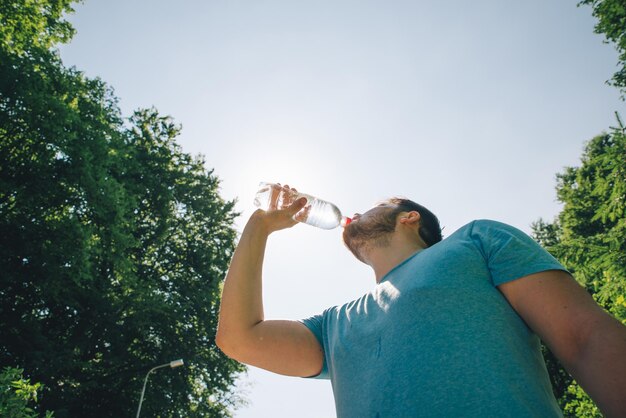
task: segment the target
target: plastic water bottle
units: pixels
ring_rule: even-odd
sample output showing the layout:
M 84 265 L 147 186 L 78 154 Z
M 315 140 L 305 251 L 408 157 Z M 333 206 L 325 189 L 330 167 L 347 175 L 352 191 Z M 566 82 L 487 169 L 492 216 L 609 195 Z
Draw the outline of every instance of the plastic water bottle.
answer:
M 333 204 L 310 195 L 293 191 L 293 189 L 286 189 L 281 185 L 274 183 L 261 182 L 253 203 L 265 211 L 271 207 L 280 209 L 288 206 L 301 197 L 305 197 L 307 200 L 305 207 L 293 216 L 294 220 L 324 229 L 332 229 L 341 225 L 344 227 L 350 223 L 351 219 L 342 215 L 339 209 Z

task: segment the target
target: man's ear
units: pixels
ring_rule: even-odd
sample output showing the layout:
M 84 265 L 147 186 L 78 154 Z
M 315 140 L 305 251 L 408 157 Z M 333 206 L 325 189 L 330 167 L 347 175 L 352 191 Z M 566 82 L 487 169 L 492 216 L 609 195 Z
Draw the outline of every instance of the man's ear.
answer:
M 416 211 L 411 211 L 407 212 L 404 212 L 400 214 L 399 220 L 401 224 L 411 225 L 418 224 L 421 218 L 421 215 Z

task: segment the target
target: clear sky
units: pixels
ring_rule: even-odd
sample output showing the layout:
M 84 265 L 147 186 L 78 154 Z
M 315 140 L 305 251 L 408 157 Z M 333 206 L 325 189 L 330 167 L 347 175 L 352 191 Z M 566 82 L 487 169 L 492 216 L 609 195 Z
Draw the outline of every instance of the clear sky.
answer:
M 86 0 L 69 19 L 79 31 L 71 44 L 61 48 L 63 61 L 113 85 L 125 116 L 137 108 L 154 106 L 184 126 L 179 142 L 187 153 L 203 155 L 222 181 L 222 196 L 238 200 L 237 209 L 243 213 L 236 224 L 240 231 L 253 209 L 253 196 L 259 181 L 279 181 L 336 203 L 347 214 L 364 211 L 382 198 L 402 194 L 430 208 L 439 216 L 447 236 L 472 219 L 487 218 L 504 221 L 530 233 L 530 223 L 541 217 L 551 220 L 561 208 L 555 199 L 555 175 L 565 167 L 578 164 L 585 142 L 615 124 L 614 111 L 624 111 L 617 89 L 604 85 L 616 69 L 617 53 L 592 31 L 595 22 L 588 7 L 576 8 L 576 0 L 381 1 L 363 0 L 328 1 Z M 355 299 L 375 285 L 373 273 L 353 258 L 341 243 L 339 230 L 323 231 L 304 224 L 270 237 L 264 272 L 265 317 L 297 319 L 313 315 L 328 307 Z M 237 390 L 250 404 L 236 412 L 236 417 L 335 417 L 330 382 L 277 376 L 252 367 L 241 379 Z

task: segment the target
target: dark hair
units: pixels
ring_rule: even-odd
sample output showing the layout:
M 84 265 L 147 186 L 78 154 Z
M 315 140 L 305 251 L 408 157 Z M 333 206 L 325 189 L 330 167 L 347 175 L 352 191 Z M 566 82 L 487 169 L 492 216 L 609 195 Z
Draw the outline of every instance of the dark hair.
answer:
M 420 215 L 420 221 L 419 234 L 426 244 L 429 247 L 441 241 L 442 239 L 442 230 L 438 218 L 429 210 L 423 206 L 403 197 L 395 197 L 385 200 L 385 203 L 396 205 L 392 213 L 395 219 L 399 213 L 407 211 L 417 211 Z

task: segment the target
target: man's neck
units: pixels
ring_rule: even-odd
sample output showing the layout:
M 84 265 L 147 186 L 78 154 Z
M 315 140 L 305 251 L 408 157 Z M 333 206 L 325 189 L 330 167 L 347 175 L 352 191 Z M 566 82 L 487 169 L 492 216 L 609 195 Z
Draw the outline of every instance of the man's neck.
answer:
M 367 262 L 374 271 L 377 284 L 380 283 L 381 279 L 395 267 L 417 252 L 424 248 L 414 241 L 408 240 L 401 236 L 394 234 L 388 246 L 371 249 L 367 257 Z

